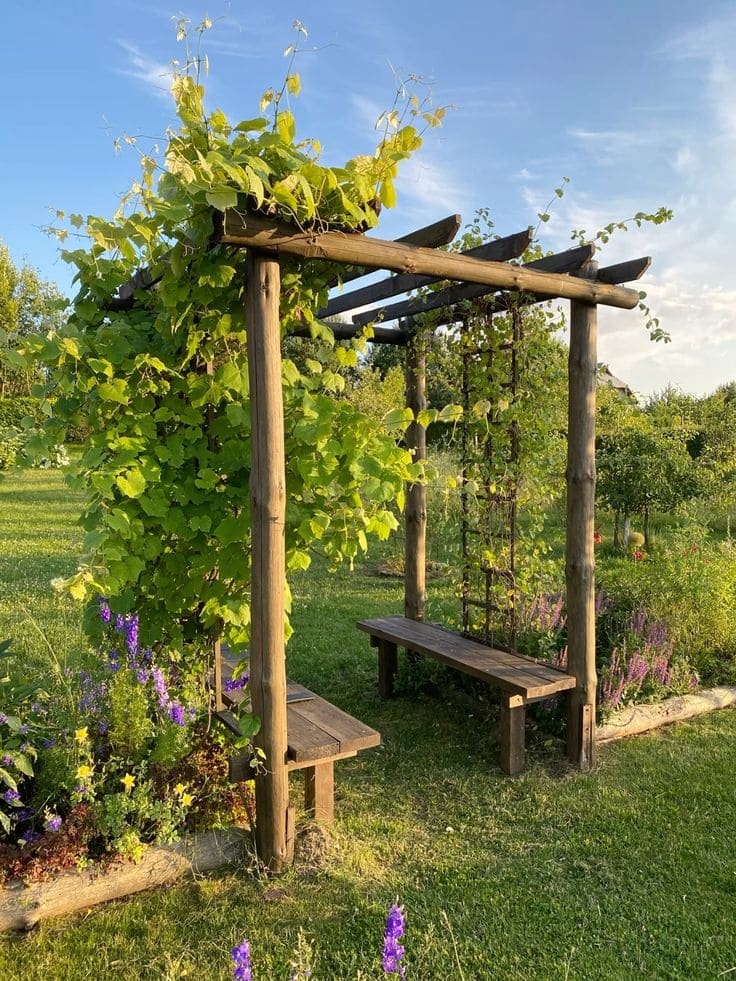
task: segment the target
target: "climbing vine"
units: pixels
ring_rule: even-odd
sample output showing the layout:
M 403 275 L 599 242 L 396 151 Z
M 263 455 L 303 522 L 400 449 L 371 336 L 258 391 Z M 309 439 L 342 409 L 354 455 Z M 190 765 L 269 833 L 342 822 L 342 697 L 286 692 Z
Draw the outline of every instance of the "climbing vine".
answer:
M 111 220 L 58 212 L 57 235 L 67 245 L 62 257 L 76 268 L 77 293 L 68 325 L 49 337 L 28 342 L 23 356 L 42 362 L 48 374 L 41 394 L 53 404 L 53 414 L 31 448 L 37 451 L 81 423 L 90 433 L 72 479 L 86 491 L 84 557 L 76 574 L 62 585 L 78 599 L 111 596 L 122 611 L 135 609 L 152 634 L 176 643 L 204 639 L 218 631 L 236 646 L 249 641 L 250 527 L 249 498 L 250 423 L 245 324 L 245 253 L 211 242 L 217 212 L 227 208 L 255 211 L 304 226 L 361 231 L 376 224 L 381 206 L 392 207 L 397 166 L 421 146 L 423 129 L 440 123 L 443 110 L 432 110 L 403 86 L 393 107 L 380 119 L 380 140 L 374 154 L 355 157 L 340 168 L 324 165 L 316 139 L 298 139 L 290 102 L 301 90 L 293 62 L 305 29 L 297 23 L 295 44 L 285 51 L 290 66 L 282 86 L 265 91 L 258 116 L 232 124 L 220 109 L 206 110 L 201 52 L 187 55 L 171 84 L 180 126 L 169 134 L 163 154 L 141 152 L 141 174 Z M 314 316 L 341 271 L 333 265 L 282 260 L 281 322 L 284 336 L 308 327 L 314 341 L 303 363 L 283 360 L 287 480 L 286 544 L 288 573 L 307 568 L 317 552 L 334 565 L 366 550 L 369 535 L 385 538 L 397 524 L 392 505 L 402 506 L 403 484 L 420 473 L 398 440 L 409 419 L 402 411 L 381 425 L 338 397 L 345 381 L 339 369 L 356 364 L 365 336 L 351 346 L 335 345 L 331 333 Z M 143 266 L 155 286 L 136 291 L 134 305 L 110 304 L 111 297 Z M 178 24 L 179 38 L 187 43 L 187 25 Z M 200 39 L 209 22 L 196 29 Z

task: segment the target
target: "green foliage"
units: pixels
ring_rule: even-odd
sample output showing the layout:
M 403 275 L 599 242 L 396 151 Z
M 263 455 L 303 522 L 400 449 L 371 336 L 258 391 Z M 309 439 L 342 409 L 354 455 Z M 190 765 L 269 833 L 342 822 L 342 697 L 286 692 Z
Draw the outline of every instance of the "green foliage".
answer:
M 732 542 L 715 542 L 710 539 L 706 529 L 693 522 L 688 522 L 662 542 L 642 561 L 607 558 L 600 562 L 597 577 L 612 605 L 599 621 L 602 644 L 612 646 L 634 611 L 644 608 L 651 619 L 666 623 L 675 654 L 689 663 L 706 683 L 734 683 L 736 679 L 736 557 Z
M 403 410 L 405 403 L 405 387 L 404 372 L 400 366 L 390 366 L 383 377 L 373 366 L 366 366 L 360 373 L 355 385 L 347 389 L 346 394 L 348 400 L 360 413 L 381 421 L 392 411 Z
M 312 227 L 355 230 L 375 226 L 379 204 L 391 206 L 397 165 L 421 145 L 421 135 L 414 123 L 433 125 L 442 119 L 405 93 L 381 120 L 382 137 L 374 155 L 357 157 L 339 169 L 321 164 L 317 140 L 297 140 L 294 116 L 283 104 L 300 86 L 290 71 L 281 90 L 267 89 L 260 106 L 264 115 L 232 125 L 219 108 L 207 113 L 198 77 L 202 59 L 189 59 L 172 86 L 180 124 L 170 135 L 161 163 L 148 153 L 142 156 L 143 173 L 112 221 L 71 214 L 69 223 L 92 243 L 63 254 L 76 267 L 79 289 L 68 324 L 47 339 L 32 338 L 23 346 L 30 363 L 42 363 L 50 374 L 41 394 L 55 404 L 43 438 L 31 440 L 31 452 L 42 452 L 47 442 L 80 425 L 87 433 L 77 485 L 85 490 L 86 559 L 65 587 L 80 600 L 98 592 L 119 598 L 125 608 L 137 608 L 153 633 L 180 642 L 222 631 L 231 644 L 242 646 L 249 638 L 250 539 L 249 466 L 251 440 L 244 312 L 244 252 L 223 246 L 210 248 L 216 209 L 236 206 Z M 403 416 L 388 420 L 388 428 L 338 397 L 343 387 L 342 369 L 355 365 L 365 342 L 340 347 L 314 318 L 336 269 L 282 260 L 281 324 L 285 335 L 308 326 L 316 341 L 313 354 L 301 368 L 287 357 L 283 364 L 287 475 L 286 546 L 289 573 L 308 567 L 313 553 L 322 553 L 335 565 L 366 550 L 368 536 L 386 537 L 397 523 L 390 507 L 401 500 L 404 480 L 418 477 L 419 469 L 397 442 L 409 420 Z M 138 293 L 136 309 L 125 313 L 106 310 L 107 300 L 143 264 L 162 277 L 155 290 Z
M 29 396 L 33 381 L 38 379 L 35 371 L 18 358 L 16 349 L 20 340 L 34 334 L 41 335 L 60 327 L 64 320 L 65 301 L 54 284 L 44 281 L 34 269 L 25 263 L 19 270 L 15 265 L 6 246 L 0 240 L 0 402 L 11 396 Z M 0 414 L 0 429 L 3 420 Z

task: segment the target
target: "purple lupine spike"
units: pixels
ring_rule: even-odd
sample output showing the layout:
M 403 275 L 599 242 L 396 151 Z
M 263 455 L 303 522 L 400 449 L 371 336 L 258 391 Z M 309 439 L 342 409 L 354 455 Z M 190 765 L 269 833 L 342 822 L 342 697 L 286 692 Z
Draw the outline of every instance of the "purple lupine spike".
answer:
M 139 619 L 137 615 L 132 615 L 126 619 L 125 626 L 125 641 L 129 654 L 134 655 L 138 653 L 139 637 Z
M 115 620 L 115 627 L 116 631 L 121 632 L 125 629 L 125 619 L 122 614 L 117 614 Z
M 401 962 L 405 953 L 405 948 L 399 942 L 403 936 L 405 927 L 403 908 L 396 903 L 391 906 L 387 919 L 384 936 L 383 958 L 383 967 L 385 975 L 396 974 L 401 978 L 405 979 L 405 969 Z
M 98 601 L 100 618 L 102 623 L 107 624 L 111 622 L 112 616 L 112 611 L 105 597 L 99 597 Z

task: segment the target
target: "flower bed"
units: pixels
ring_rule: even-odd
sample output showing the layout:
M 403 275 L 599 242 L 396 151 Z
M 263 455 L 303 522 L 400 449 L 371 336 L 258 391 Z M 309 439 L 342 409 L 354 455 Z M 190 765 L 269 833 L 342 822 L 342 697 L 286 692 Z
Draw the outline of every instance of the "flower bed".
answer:
M 150 846 L 171 846 L 185 836 L 213 829 L 248 826 L 253 807 L 249 785 L 232 785 L 228 778 L 229 748 L 224 734 L 212 727 L 204 661 L 195 654 L 140 646 L 138 617 L 113 613 L 106 602 L 100 601 L 102 636 L 97 655 L 78 653 L 77 666 L 65 665 L 51 653 L 47 663 L 30 667 L 15 660 L 6 642 L 0 649 L 8 671 L 0 673 L 0 879 L 0 885 L 13 881 L 40 882 L 71 870 L 82 871 L 94 865 L 96 873 L 121 860 L 146 861 Z

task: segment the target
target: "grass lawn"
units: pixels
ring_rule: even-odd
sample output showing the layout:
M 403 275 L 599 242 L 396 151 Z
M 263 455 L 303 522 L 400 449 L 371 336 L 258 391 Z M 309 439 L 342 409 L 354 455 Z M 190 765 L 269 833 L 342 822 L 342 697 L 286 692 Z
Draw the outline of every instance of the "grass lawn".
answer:
M 290 871 L 274 884 L 243 869 L 156 891 L 72 917 L 44 923 L 29 934 L 0 937 L 0 979 L 230 978 L 229 947 L 248 937 L 257 981 L 285 979 L 300 927 L 316 953 L 315 979 L 378 979 L 384 915 L 397 896 L 407 909 L 407 977 L 418 979 L 543 979 L 714 978 L 736 967 L 736 856 L 734 852 L 736 712 L 728 710 L 605 749 L 597 771 L 587 777 L 568 769 L 557 746 L 532 739 L 526 773 L 511 781 L 496 766 L 496 733 L 487 720 L 434 697 L 404 665 L 400 695 L 386 704 L 377 697 L 375 654 L 353 624 L 359 618 L 402 610 L 401 584 L 372 575 L 368 566 L 331 577 L 315 569 L 295 583 L 294 637 L 288 651 L 288 673 L 383 732 L 383 747 L 336 765 L 337 815 L 328 865 L 313 873 Z M 56 473 L 36 472 L 0 481 L 0 638 L 13 636 L 15 647 L 31 660 L 44 643 L 73 658 L 81 643 L 78 608 L 52 594 L 47 580 L 72 571 L 80 538 L 72 523 L 79 506 Z M 448 599 L 437 586 L 437 608 Z

